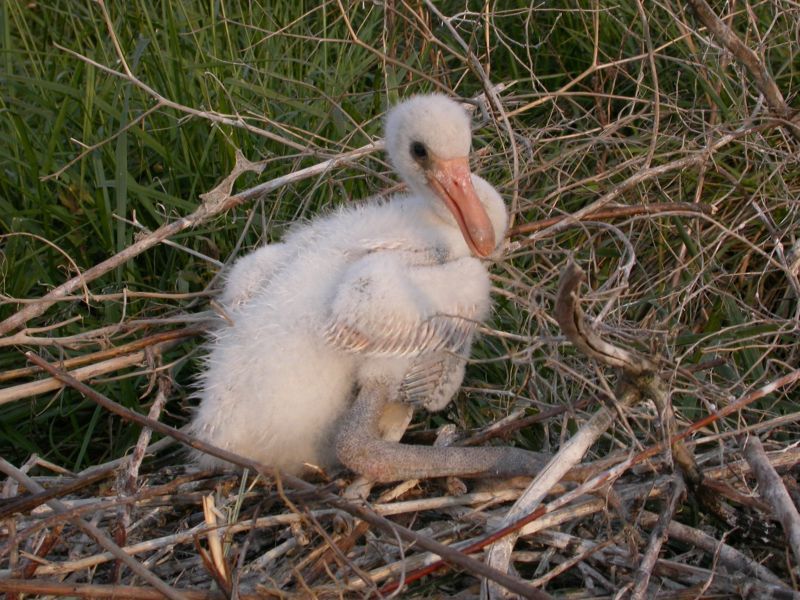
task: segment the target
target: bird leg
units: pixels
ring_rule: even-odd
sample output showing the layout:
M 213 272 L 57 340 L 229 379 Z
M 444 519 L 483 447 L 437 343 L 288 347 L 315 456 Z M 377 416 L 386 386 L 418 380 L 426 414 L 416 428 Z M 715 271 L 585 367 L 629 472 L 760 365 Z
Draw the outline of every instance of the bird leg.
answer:
M 382 439 L 379 430 L 379 423 L 386 407 L 391 405 L 389 384 L 381 381 L 370 381 L 363 384 L 352 406 L 340 421 L 336 432 L 335 447 L 338 459 L 351 470 L 377 482 L 389 482 L 415 478 L 427 478 L 452 476 L 465 477 L 493 477 L 508 478 L 518 476 L 535 476 L 544 466 L 551 456 L 511 447 L 433 447 L 403 444 Z

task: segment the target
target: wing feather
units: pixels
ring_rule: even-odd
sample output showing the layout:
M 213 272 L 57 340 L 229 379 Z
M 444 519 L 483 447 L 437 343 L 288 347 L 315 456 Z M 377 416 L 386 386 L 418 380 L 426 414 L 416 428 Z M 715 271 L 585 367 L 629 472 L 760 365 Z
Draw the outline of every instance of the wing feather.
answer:
M 379 357 L 396 356 L 416 356 L 443 351 L 460 352 L 475 331 L 474 310 L 463 310 L 461 315 L 436 315 L 421 321 L 390 320 L 384 323 L 356 324 L 342 318 L 334 318 L 329 321 L 324 330 L 324 338 L 328 344 L 345 351 Z

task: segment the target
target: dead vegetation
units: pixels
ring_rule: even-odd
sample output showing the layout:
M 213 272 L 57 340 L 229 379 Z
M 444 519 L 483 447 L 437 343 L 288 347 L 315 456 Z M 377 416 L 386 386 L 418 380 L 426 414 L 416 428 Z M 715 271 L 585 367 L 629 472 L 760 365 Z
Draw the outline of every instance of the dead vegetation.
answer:
M 94 288 L 109 273 L 172 239 L 170 250 L 218 265 L 229 262 L 261 219 L 263 239 L 272 239 L 279 210 L 306 215 L 310 195 L 324 188 L 348 190 L 349 179 L 368 175 L 372 192 L 395 191 L 378 159 L 381 140 L 331 142 L 293 125 L 179 103 L 138 77 L 107 8 L 99 2 L 95 16 L 112 36 L 115 61 L 92 59 L 74 45 L 70 56 L 141 92 L 148 108 L 126 127 L 145 126 L 152 112 L 169 111 L 300 151 L 305 162 L 285 159 L 281 173 L 237 189 L 239 176 L 273 166 L 275 159 L 237 153 L 235 169 L 189 209 L 149 230 L 132 215 L 117 215 L 138 231 L 130 244 L 85 269 L 64 258 L 69 275 L 38 297 L 3 299 L 13 310 L 0 324 L 0 346 L 20 364 L 1 373 L 0 405 L 20 405 L 66 386 L 127 427 L 143 427 L 130 453 L 76 472 L 36 456 L 20 464 L 0 457 L 5 480 L 0 508 L 0 590 L 10 599 L 30 595 L 137 598 L 474 596 L 684 598 L 797 598 L 800 552 L 798 419 L 800 415 L 800 168 L 796 86 L 800 7 L 790 0 L 709 5 L 701 0 L 630 3 L 625 9 L 601 2 L 565 6 L 446 11 L 430 2 L 375 5 L 390 38 L 368 37 L 358 4 L 337 2 L 326 4 L 344 34 L 339 41 L 320 35 L 313 42 L 357 47 L 400 76 L 388 89 L 403 94 L 436 87 L 463 96 L 474 109 L 477 139 L 475 167 L 507 197 L 515 218 L 505 258 L 494 269 L 497 306 L 455 406 L 412 427 L 407 438 L 423 443 L 488 444 L 499 438 L 555 455 L 551 464 L 532 482 L 415 481 L 373 488 L 345 473 L 322 473 L 314 484 L 281 475 L 240 457 L 225 457 L 247 469 L 244 476 L 198 472 L 186 466 L 177 442 L 199 447 L 178 429 L 186 417 L 186 368 L 210 319 L 215 277 L 193 292 Z M 223 262 L 204 255 L 189 241 L 234 212 L 247 215 L 239 238 Z M 553 38 L 564 44 L 563 76 L 543 79 L 535 54 Z M 82 328 L 82 310 L 113 303 L 123 307 L 120 319 Z M 133 379 L 140 401 L 103 395 L 113 378 Z M 412 48 L 427 55 L 425 72 L 409 57 Z M 582 45 L 565 45 L 565 28 L 584 38 Z M 583 46 L 589 66 L 567 56 Z M 119 130 L 98 141 L 98 147 L 114 143 Z M 290 27 L 260 34 L 294 36 Z M 613 27 L 629 30 L 617 39 L 606 32 Z M 455 422 L 457 434 L 439 427 Z

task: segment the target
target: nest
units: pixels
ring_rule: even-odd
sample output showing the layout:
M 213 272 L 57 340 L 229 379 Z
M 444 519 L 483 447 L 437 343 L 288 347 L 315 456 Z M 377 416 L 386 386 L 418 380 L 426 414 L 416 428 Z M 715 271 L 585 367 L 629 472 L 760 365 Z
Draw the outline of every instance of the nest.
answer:
M 0 468 L 9 475 L 2 515 L 17 515 L 6 532 L 11 577 L 4 584 L 6 591 L 144 598 L 160 593 L 173 597 L 265 597 L 285 595 L 288 591 L 320 597 L 348 595 L 382 596 L 431 577 L 439 593 L 446 589 L 466 597 L 478 593 L 482 578 L 489 594 L 512 592 L 528 597 L 548 597 L 540 588 L 575 580 L 574 568 L 583 575 L 584 596 L 610 593 L 621 588 L 650 595 L 656 578 L 662 596 L 713 593 L 789 597 L 794 593 L 784 579 L 790 572 L 776 534 L 777 520 L 791 537 L 798 513 L 776 467 L 792 469 L 800 460 L 796 447 L 767 452 L 757 436 L 748 437 L 743 430 L 712 436 L 724 449 L 732 446 L 722 440 L 733 437 L 744 457 L 737 460 L 716 448 L 698 455 L 685 442 L 691 434 L 800 379 L 797 371 L 748 394 L 679 432 L 665 382 L 651 359 L 608 342 L 586 321 L 578 304 L 578 291 L 585 274 L 572 262 L 562 274 L 555 315 L 567 339 L 592 358 L 622 371 L 616 389 L 523 492 L 506 481 L 482 481 L 470 489 L 457 477 L 438 483 L 415 480 L 373 490 L 370 481 L 330 479 L 316 485 L 278 473 L 247 459 L 230 456 L 162 423 L 124 408 L 34 355 L 35 363 L 108 410 L 146 426 L 130 459 L 122 459 L 78 474 L 47 477 L 48 489 L 23 472 L 35 466 L 54 467 L 34 457 L 20 471 L 1 458 Z M 648 399 L 661 414 L 662 441 L 638 452 L 616 452 L 595 461 L 576 464 L 617 419 Z M 167 436 L 156 447 L 174 439 L 245 466 L 244 474 L 219 474 L 167 467 L 144 474 L 138 473 L 152 429 Z M 677 518 L 688 495 L 707 516 L 730 529 L 722 540 Z M 475 433 L 472 439 L 453 440 L 452 431 L 440 431 L 439 443 L 468 443 L 508 433 L 532 421 L 517 417 Z M 66 575 L 68 580 L 87 572 L 91 581 L 110 579 L 116 584 L 39 583 L 33 575 Z M 87 493 L 100 482 L 115 476 L 114 494 L 105 497 Z M 168 385 L 162 386 L 154 409 L 165 400 Z M 17 495 L 14 482 L 23 484 L 29 493 Z M 484 563 L 469 557 L 478 551 L 486 553 Z M 760 498 L 749 492 L 755 482 L 762 491 Z M 142 578 L 159 591 L 135 585 Z M 518 576 L 505 573 L 512 561 Z

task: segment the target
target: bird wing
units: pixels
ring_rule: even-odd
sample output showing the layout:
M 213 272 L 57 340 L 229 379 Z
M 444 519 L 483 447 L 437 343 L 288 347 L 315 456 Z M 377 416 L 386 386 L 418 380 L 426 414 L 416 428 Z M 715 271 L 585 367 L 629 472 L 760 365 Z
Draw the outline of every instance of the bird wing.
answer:
M 395 319 L 391 319 L 365 327 L 361 324 L 351 322 L 347 319 L 335 318 L 330 320 L 325 328 L 324 337 L 328 343 L 342 350 L 376 356 L 407 356 L 428 354 L 443 351 L 457 352 L 465 347 L 475 329 L 475 322 L 465 317 L 450 315 L 436 315 L 417 322 Z
M 264 245 L 251 253 L 241 257 L 233 264 L 225 278 L 225 284 L 219 301 L 227 309 L 237 309 L 248 303 L 271 279 L 291 254 L 289 245 L 282 243 Z
M 459 390 L 464 377 L 465 368 L 471 344 L 471 336 L 459 353 L 443 351 L 422 355 L 413 360 L 411 366 L 404 376 L 398 390 L 398 400 L 426 409 L 432 412 L 443 409 Z
M 372 254 L 357 261 L 344 275 L 336 290 L 328 319 L 323 325 L 324 338 L 330 345 L 343 350 L 377 356 L 415 356 L 442 351 L 460 352 L 467 348 L 478 321 L 482 320 L 488 310 L 488 276 L 479 261 L 462 259 L 442 264 L 420 266 L 407 264 L 399 255 L 390 252 Z

